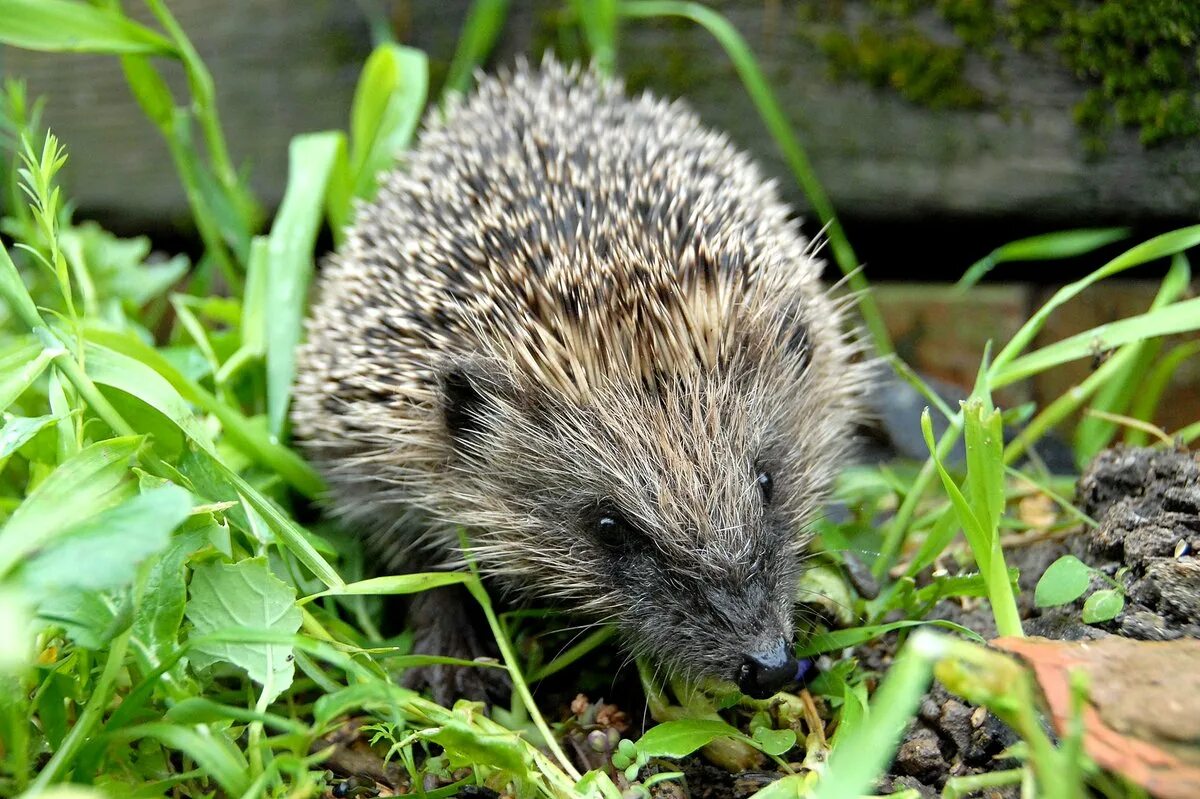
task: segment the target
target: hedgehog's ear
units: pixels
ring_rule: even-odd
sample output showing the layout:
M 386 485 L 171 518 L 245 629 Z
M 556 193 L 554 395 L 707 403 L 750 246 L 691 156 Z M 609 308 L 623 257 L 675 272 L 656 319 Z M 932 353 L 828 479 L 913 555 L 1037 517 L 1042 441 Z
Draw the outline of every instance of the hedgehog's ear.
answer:
M 498 365 L 480 360 L 457 360 L 444 366 L 439 373 L 439 396 L 446 428 L 456 445 L 487 432 L 490 426 L 489 411 L 511 391 L 511 385 Z

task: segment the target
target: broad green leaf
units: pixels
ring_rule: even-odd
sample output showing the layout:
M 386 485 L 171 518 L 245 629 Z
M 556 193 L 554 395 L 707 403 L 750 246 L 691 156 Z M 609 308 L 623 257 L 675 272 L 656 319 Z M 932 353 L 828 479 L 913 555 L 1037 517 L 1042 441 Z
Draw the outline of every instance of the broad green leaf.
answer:
M 732 738 L 748 743 L 753 742 L 737 729 L 724 721 L 704 719 L 666 721 L 648 730 L 636 743 L 636 750 L 651 757 L 683 758 L 719 738 Z
M 250 769 L 241 751 L 228 737 L 226 730 L 188 727 L 162 722 L 135 726 L 114 732 L 112 736 L 117 741 L 130 741 L 145 737 L 153 738 L 166 746 L 183 752 L 220 785 L 228 796 L 241 796 L 248 788 L 250 781 Z
M 1049 566 L 1038 581 L 1035 591 L 1035 604 L 1039 607 L 1048 607 L 1070 603 L 1082 596 L 1089 586 L 1091 578 L 1091 568 L 1072 555 L 1064 555 Z
M 495 731 L 485 731 L 467 721 L 463 715 L 447 713 L 444 718 L 438 718 L 439 724 L 427 737 L 442 746 L 454 766 L 471 766 L 482 763 L 508 771 L 521 778 L 530 779 L 537 769 L 533 762 L 529 744 L 521 738 L 520 734 L 497 727 Z
M 151 567 L 138 602 L 138 609 L 133 626 L 134 644 L 140 648 L 147 661 L 155 667 L 178 649 L 179 629 L 183 619 L 186 596 L 185 564 L 189 555 L 205 545 L 206 537 L 205 530 L 191 530 L 178 534 Z
M 152 30 L 130 20 L 117 12 L 70 0 L 0 0 L 0 43 L 28 49 L 56 52 L 82 52 L 112 54 L 176 55 L 176 50 L 168 40 Z
M 185 400 L 171 384 L 154 369 L 138 360 L 98 344 L 89 342 L 85 348 L 85 363 L 87 373 L 96 383 L 116 388 L 137 398 L 154 408 L 170 419 L 191 440 L 211 453 L 213 446 L 210 437 Z
M 36 595 L 70 589 L 101 591 L 121 587 L 131 582 L 140 563 L 167 546 L 172 531 L 188 517 L 192 504 L 191 494 L 181 488 L 170 484 L 135 496 L 120 505 L 101 512 L 66 531 L 19 570 L 22 583 Z
M 37 617 L 43 622 L 63 628 L 68 638 L 86 649 L 101 650 L 118 634 L 124 631 L 132 621 L 132 606 L 125 596 L 117 596 L 79 589 L 71 589 L 54 593 L 43 599 L 37 609 Z
M 1122 593 L 1113 589 L 1103 589 L 1095 592 L 1085 601 L 1082 611 L 1082 620 L 1089 625 L 1109 621 L 1117 617 L 1123 609 L 1125 600 Z
M 130 478 L 130 466 L 143 441 L 141 437 L 132 436 L 111 439 L 91 445 L 60 466 L 27 497 L 0 531 L 0 576 L 4 575 L 29 555 L 48 544 L 65 531 L 100 512 L 121 502 L 131 494 L 135 486 Z
M 428 88 L 428 60 L 422 51 L 386 42 L 375 49 L 365 64 L 357 86 L 351 113 L 350 168 L 354 181 L 353 192 L 356 197 L 369 200 L 374 196 L 379 173 L 393 165 L 398 154 L 408 147 L 424 109 Z
M 217 418 L 225 431 L 225 440 L 250 457 L 273 471 L 308 497 L 317 497 L 323 492 L 324 484 L 318 474 L 293 451 L 270 439 L 261 426 L 241 415 L 238 410 L 219 400 L 195 381 L 182 373 L 160 352 L 127 334 L 117 333 L 98 327 L 86 327 L 85 334 L 88 340 L 141 362 L 157 372 L 188 402 Z
M 195 568 L 190 586 L 190 600 L 186 607 L 186 616 L 194 627 L 193 635 L 199 636 L 227 629 L 251 629 L 293 634 L 300 628 L 301 613 L 295 602 L 294 590 L 271 573 L 264 558 L 254 558 L 233 564 L 211 563 Z M 222 644 L 207 642 L 193 648 L 192 662 L 196 666 L 202 668 L 215 662 L 227 662 L 243 669 L 262 686 L 265 704 L 273 701 L 291 684 L 294 673 L 294 656 L 292 646 L 273 644 Z
M 395 711 L 400 700 L 413 698 L 418 695 L 410 690 L 386 681 L 371 681 L 343 688 L 335 692 L 322 695 L 316 701 L 313 708 L 314 720 L 318 726 L 324 726 L 341 716 L 354 710 Z
M 295 351 L 300 341 L 306 296 L 314 265 L 313 250 L 322 219 L 325 193 L 335 157 L 342 142 L 340 133 L 318 133 L 296 136 L 289 147 L 289 179 L 280 208 L 270 232 L 266 307 L 271 310 L 266 319 L 268 431 L 275 437 L 282 438 L 295 372 Z
M 0 430 L 0 459 L 9 457 L 46 427 L 59 421 L 61 417 L 51 414 L 35 417 L 24 417 L 8 416 Z
M 753 738 L 757 746 L 768 755 L 780 756 L 789 751 L 796 743 L 797 737 L 795 732 L 790 729 L 777 730 L 766 727 L 758 727 L 753 732 Z

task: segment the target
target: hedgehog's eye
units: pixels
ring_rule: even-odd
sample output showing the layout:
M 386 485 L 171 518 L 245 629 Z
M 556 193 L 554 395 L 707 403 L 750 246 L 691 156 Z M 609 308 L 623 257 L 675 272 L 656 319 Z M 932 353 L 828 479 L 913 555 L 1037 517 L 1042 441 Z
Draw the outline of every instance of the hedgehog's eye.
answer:
M 756 484 L 761 492 L 764 503 L 769 504 L 772 498 L 773 492 L 773 481 L 771 475 L 765 471 L 760 471 L 755 480 Z
M 614 551 L 627 551 L 637 548 L 644 542 L 644 538 L 638 529 L 627 520 L 621 512 L 609 506 L 602 506 L 595 510 L 591 521 L 592 533 L 598 543 L 607 549 Z

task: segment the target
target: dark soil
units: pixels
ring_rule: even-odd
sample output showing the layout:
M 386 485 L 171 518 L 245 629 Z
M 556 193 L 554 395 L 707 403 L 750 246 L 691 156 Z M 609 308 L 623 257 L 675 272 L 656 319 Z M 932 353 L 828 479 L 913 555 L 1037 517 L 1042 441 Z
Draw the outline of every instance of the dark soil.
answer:
M 1128 637 L 1147 640 L 1167 640 L 1184 636 L 1200 637 L 1200 521 L 1200 461 L 1193 453 L 1121 448 L 1106 451 L 1096 458 L 1079 482 L 1077 499 L 1081 509 L 1101 524 L 1087 539 L 1084 560 L 1112 575 L 1127 567 L 1120 579 L 1126 590 L 1127 606 L 1109 630 Z
M 1200 637 L 1200 461 L 1194 453 L 1117 448 L 1100 453 L 1079 480 L 1076 501 L 1079 508 L 1100 524 L 1097 528 L 1061 541 L 1043 541 L 1007 551 L 1007 562 L 1020 570 L 1020 604 L 1026 634 L 1061 640 L 1083 640 L 1117 635 L 1142 640 L 1168 640 L 1185 636 Z M 938 796 L 948 777 L 1012 768 L 1014 762 L 992 759 L 1016 737 L 992 715 L 950 695 L 936 684 L 922 704 L 919 716 L 912 725 L 879 792 L 915 788 L 924 796 Z M 1031 603 L 1037 581 L 1049 565 L 1068 552 L 1119 581 L 1127 593 L 1125 609 L 1115 620 L 1101 625 L 1086 625 L 1080 619 L 1083 600 L 1064 607 L 1038 609 Z M 990 611 L 984 604 L 966 605 L 947 601 L 931 615 L 959 622 L 988 638 L 996 634 Z M 1017 789 L 988 792 L 987 796 L 1017 796 Z M 1098 578 L 1091 589 L 1112 587 Z M 876 652 L 871 659 L 890 654 Z

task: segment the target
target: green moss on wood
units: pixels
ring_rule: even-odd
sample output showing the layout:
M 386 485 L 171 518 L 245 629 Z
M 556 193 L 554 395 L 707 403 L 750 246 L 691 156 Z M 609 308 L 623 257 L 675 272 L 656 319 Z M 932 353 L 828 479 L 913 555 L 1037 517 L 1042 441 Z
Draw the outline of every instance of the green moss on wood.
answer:
M 825 30 L 816 37 L 835 77 L 860 79 L 874 86 L 893 89 L 908 100 L 930 108 L 972 108 L 998 99 L 989 98 L 962 73 L 969 53 L 999 59 L 1003 45 L 1053 52 L 1071 72 L 1090 86 L 1075 110 L 1075 119 L 1088 133 L 1089 145 L 1102 146 L 1105 134 L 1117 125 L 1137 130 L 1144 146 L 1200 135 L 1200 59 L 1197 55 L 1197 39 L 1200 35 L 1200 3 L 1161 0 L 867 0 L 864 17 L 852 21 L 842 5 L 802 8 L 802 28 L 809 34 L 814 23 Z M 913 17 L 933 14 L 945 23 L 952 35 L 938 42 L 916 27 Z
M 841 31 L 831 31 L 821 38 L 821 47 L 830 63 L 832 74 L 837 78 L 858 78 L 877 88 L 889 87 L 909 101 L 931 108 L 973 108 L 983 104 L 983 94 L 962 76 L 965 54 L 961 48 L 938 45 L 910 26 L 896 35 L 885 34 L 873 29 L 861 30 L 855 38 Z

